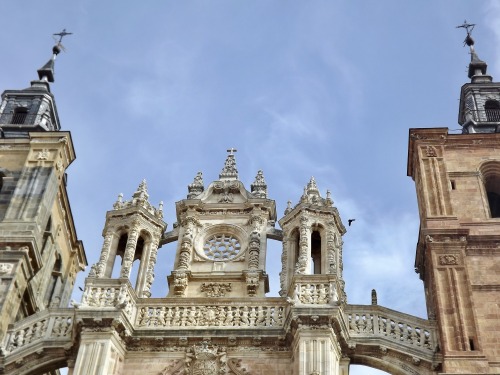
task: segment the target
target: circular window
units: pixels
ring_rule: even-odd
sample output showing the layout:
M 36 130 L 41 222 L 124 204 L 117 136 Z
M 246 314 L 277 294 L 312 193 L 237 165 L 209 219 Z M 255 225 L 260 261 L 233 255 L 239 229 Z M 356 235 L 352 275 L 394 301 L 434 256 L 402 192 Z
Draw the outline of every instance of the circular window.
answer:
M 218 261 L 222 261 L 229 260 L 234 258 L 239 254 L 241 250 L 241 246 L 238 239 L 231 235 L 223 234 L 217 234 L 213 235 L 207 239 L 203 248 L 204 253 L 206 257 L 212 260 Z

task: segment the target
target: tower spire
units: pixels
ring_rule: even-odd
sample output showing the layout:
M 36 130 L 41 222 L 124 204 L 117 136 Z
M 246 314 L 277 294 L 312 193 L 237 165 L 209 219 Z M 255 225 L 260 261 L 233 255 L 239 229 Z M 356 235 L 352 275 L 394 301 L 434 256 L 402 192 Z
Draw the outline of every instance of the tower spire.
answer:
M 52 56 L 50 60 L 43 66 L 37 70 L 40 82 L 41 81 L 51 82 L 50 83 L 54 82 L 54 68 L 55 60 L 58 54 L 62 51 L 64 51 L 64 47 L 62 44 L 62 38 L 68 35 L 72 35 L 72 33 L 66 31 L 64 28 L 60 33 L 54 33 L 53 36 L 58 36 L 60 39 L 55 38 L 56 42 L 52 49 Z
M 487 70 L 487 64 L 479 58 L 475 50 L 475 40 L 470 36 L 476 24 L 467 23 L 466 19 L 462 25 L 457 26 L 457 28 L 464 28 L 467 34 L 464 42 L 464 46 L 466 45 L 470 48 L 471 61 L 469 65 L 468 72 L 468 77 L 471 78 L 471 82 L 476 82 L 480 80 L 482 82 L 492 82 L 492 77 L 486 74 Z

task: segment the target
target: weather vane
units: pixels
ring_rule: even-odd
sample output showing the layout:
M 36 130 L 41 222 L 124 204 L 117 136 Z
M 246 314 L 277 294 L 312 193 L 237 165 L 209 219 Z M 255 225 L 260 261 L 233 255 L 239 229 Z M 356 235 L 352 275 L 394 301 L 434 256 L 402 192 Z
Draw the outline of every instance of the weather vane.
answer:
M 464 46 L 467 45 L 470 47 L 473 45 L 474 45 L 474 41 L 471 36 L 471 32 L 472 32 L 475 26 L 475 24 L 471 24 L 464 20 L 464 23 L 461 25 L 455 27 L 458 28 L 462 28 L 466 29 L 467 35 L 464 41 Z

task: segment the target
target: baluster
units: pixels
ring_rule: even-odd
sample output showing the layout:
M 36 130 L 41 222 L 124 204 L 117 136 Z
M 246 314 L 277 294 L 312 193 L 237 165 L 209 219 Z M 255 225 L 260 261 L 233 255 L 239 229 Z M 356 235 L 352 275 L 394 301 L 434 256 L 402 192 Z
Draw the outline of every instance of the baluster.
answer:
M 380 318 L 378 314 L 377 315 L 373 315 L 373 334 L 375 335 L 379 335 L 380 329 L 379 330 Z

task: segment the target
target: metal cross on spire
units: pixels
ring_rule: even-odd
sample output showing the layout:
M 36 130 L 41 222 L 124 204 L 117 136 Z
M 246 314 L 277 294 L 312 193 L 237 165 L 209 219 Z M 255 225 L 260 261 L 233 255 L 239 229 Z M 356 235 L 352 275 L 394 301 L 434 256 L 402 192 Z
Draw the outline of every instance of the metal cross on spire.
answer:
M 72 35 L 74 33 L 68 32 L 67 33 L 66 29 L 63 29 L 62 31 L 58 33 L 54 33 L 53 35 L 55 36 L 59 36 L 59 40 L 58 41 L 56 40 L 58 43 L 59 45 L 62 41 L 63 37 L 68 35 Z M 55 39 L 57 39 L 56 37 Z
M 237 149 L 233 148 L 231 148 L 226 151 L 230 154 L 228 155 L 234 155 L 234 152 L 237 152 Z
M 62 49 L 64 51 L 66 50 L 62 44 L 62 40 L 65 36 L 74 34 L 70 32 L 65 31 L 67 30 L 65 29 L 64 28 L 61 32 L 53 34 L 54 40 L 55 40 L 57 44 L 53 47 L 53 52 L 54 56 L 58 55 Z
M 456 28 L 462 28 L 466 29 L 467 35 L 464 41 L 464 46 L 467 45 L 470 47 L 474 44 L 474 41 L 470 35 L 473 30 L 475 26 L 475 24 L 468 23 L 465 19 L 464 22 L 462 25 L 456 26 Z

